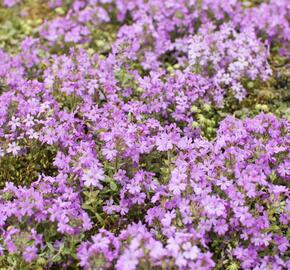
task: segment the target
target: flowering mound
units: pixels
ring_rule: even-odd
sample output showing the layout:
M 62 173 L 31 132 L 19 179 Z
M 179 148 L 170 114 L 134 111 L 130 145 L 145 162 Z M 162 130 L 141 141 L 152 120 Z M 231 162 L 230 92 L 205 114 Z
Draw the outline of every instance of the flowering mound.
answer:
M 199 35 L 194 36 L 189 49 L 189 56 L 190 62 L 198 72 L 205 73 L 206 76 L 211 76 L 216 84 L 221 85 L 230 86 L 233 90 L 237 99 L 241 100 L 246 96 L 246 92 L 241 83 L 242 78 L 248 78 L 251 80 L 257 80 L 259 76 L 263 80 L 267 80 L 271 72 L 270 66 L 267 62 L 267 55 L 266 50 L 263 44 L 257 40 L 255 33 L 252 28 L 238 34 L 235 29 L 227 25 L 223 25 L 221 30 L 210 33 L 211 29 L 207 26 L 205 30 L 206 32 L 202 31 Z
M 231 269 L 289 269 L 290 173 L 290 126 L 287 120 L 289 95 L 287 72 L 289 29 L 289 1 L 268 1 L 261 4 L 243 1 L 205 0 L 201 1 L 113 0 L 64 1 L 60 0 L 38 1 L 2 0 L 0 4 L 0 22 L 4 22 L 0 30 L 0 269 L 115 269 L 119 270 L 164 269 Z
M 102 230 L 89 241 L 82 244 L 78 251 L 78 256 L 81 261 L 81 265 L 88 269 L 98 265 L 109 267 L 114 265 L 116 269 L 136 269 L 137 265 L 149 269 L 165 265 L 185 269 L 211 269 L 215 266 L 214 257 L 219 261 L 229 257 L 240 263 L 243 269 L 262 269 L 269 267 L 276 269 L 282 269 L 288 265 L 283 259 L 288 247 L 288 241 L 285 234 L 289 220 L 287 213 L 289 209 L 289 190 L 285 187 L 289 170 L 289 138 L 285 137 L 289 129 L 289 125 L 270 116 L 262 114 L 255 118 L 241 121 L 229 117 L 222 122 L 216 139 L 213 143 L 203 140 L 192 141 L 187 137 L 180 138 L 167 153 L 175 152 L 176 158 L 162 168 L 170 171 L 168 175 L 157 180 L 155 175 L 148 176 L 143 170 L 138 170 L 132 179 L 125 177 L 122 171 L 113 177 L 121 186 L 121 196 L 118 203 L 111 201 L 105 209 L 106 213 L 120 215 L 119 223 L 122 219 L 124 208 L 128 211 L 134 206 L 146 204 L 145 221 L 130 225 L 115 237 L 108 231 Z M 275 250 L 275 256 L 271 253 Z

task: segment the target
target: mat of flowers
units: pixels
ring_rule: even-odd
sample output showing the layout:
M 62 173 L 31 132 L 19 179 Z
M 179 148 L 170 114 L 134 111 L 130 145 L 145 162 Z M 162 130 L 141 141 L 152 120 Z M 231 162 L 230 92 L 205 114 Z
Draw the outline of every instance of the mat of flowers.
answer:
M 290 126 L 289 122 L 290 80 L 289 68 L 290 58 L 290 2 L 286 0 L 254 1 L 228 0 L 0 0 L 0 269 L 9 270 L 43 269 L 130 270 L 205 270 L 214 269 L 237 270 L 277 270 L 290 269 L 289 241 L 290 237 Z

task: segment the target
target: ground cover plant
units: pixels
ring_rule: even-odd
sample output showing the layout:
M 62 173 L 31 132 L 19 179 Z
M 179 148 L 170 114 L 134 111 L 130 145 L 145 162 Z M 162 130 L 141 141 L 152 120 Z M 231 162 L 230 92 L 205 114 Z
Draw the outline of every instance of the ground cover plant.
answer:
M 0 0 L 0 269 L 51 269 L 184 270 L 237 269 L 276 270 L 290 269 L 289 237 L 290 203 L 290 144 L 289 103 L 290 99 L 289 76 L 290 3 L 286 0 L 255 1 L 224 0 Z

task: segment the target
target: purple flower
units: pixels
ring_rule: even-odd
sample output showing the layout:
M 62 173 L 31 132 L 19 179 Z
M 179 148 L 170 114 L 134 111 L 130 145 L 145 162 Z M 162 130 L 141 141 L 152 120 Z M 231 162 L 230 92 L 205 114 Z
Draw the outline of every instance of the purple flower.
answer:
M 14 142 L 10 143 L 9 143 L 7 148 L 6 151 L 8 153 L 12 153 L 15 157 L 21 149 L 21 147 Z
M 26 262 L 30 262 L 34 261 L 37 257 L 37 251 L 38 251 L 36 247 L 33 245 L 34 246 L 30 246 L 26 247 L 24 253 L 23 251 L 23 256 Z

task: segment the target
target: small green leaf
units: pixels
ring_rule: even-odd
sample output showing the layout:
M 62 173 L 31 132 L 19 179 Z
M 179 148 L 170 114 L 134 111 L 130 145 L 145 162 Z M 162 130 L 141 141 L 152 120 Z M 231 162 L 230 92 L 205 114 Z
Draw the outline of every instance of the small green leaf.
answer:
M 112 191 L 117 191 L 118 188 L 116 183 L 113 181 L 110 182 L 110 187 Z

